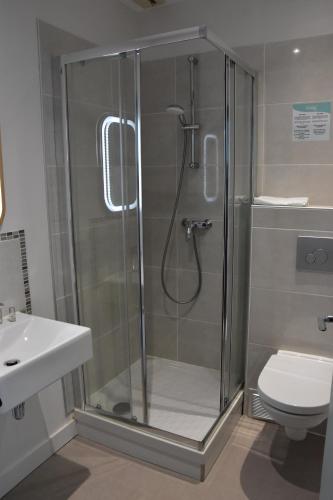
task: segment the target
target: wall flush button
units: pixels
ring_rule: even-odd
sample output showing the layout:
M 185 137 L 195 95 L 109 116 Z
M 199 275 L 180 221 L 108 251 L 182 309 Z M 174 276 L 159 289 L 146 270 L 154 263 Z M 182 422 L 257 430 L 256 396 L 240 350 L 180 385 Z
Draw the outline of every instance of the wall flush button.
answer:
M 310 253 L 308 254 L 307 254 L 305 258 L 307 263 L 309 264 L 313 264 L 315 261 L 315 257 L 314 253 Z
M 323 264 L 327 262 L 328 258 L 328 253 L 323 249 L 319 249 L 314 252 L 315 260 L 318 264 Z
M 333 238 L 322 238 L 303 236 L 299 236 L 297 240 L 297 255 L 296 264 L 297 270 L 309 270 L 323 272 L 333 272 Z

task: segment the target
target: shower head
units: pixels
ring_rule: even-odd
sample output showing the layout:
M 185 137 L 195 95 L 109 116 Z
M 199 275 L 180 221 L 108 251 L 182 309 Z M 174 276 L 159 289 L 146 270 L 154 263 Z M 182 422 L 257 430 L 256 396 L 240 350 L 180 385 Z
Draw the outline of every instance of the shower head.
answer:
M 172 105 L 167 106 L 166 111 L 167 112 L 178 116 L 180 122 L 183 126 L 186 124 L 185 113 L 184 108 L 181 106 L 176 104 L 172 104 Z
M 170 113 L 175 114 L 179 116 L 184 115 L 184 108 L 179 105 L 175 104 L 171 104 L 173 105 L 169 105 L 166 109 L 167 112 Z

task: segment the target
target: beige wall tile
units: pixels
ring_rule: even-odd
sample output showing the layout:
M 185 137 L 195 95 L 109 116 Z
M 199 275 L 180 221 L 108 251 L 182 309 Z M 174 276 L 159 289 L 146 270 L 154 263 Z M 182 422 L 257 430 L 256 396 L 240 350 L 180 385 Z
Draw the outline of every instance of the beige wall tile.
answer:
M 107 113 L 112 113 L 112 109 L 109 107 L 88 103 L 90 102 L 69 101 L 68 106 L 69 139 L 70 147 L 71 166 L 98 166 L 96 151 L 96 126 L 100 119 Z
M 323 296 L 255 288 L 251 288 L 249 338 L 250 342 L 276 348 L 286 348 L 297 351 L 329 356 L 333 356 L 333 335 L 320 333 L 317 326 L 317 316 L 329 314 L 333 309 L 333 298 Z
M 330 206 L 333 204 L 333 195 L 332 191 L 333 179 L 333 165 L 271 165 L 264 167 L 263 194 L 273 196 L 307 196 L 309 199 L 309 204 L 313 206 L 315 205 Z
M 92 104 L 105 105 L 110 106 L 108 105 L 116 104 L 116 101 L 112 99 L 112 93 L 111 64 L 110 60 L 106 65 L 104 59 L 98 59 L 85 61 L 84 64 L 80 63 L 69 65 L 68 72 L 68 98 L 76 101 L 89 102 Z M 113 70 L 119 73 L 119 69 L 114 65 Z
M 144 217 L 170 217 L 175 199 L 176 191 L 176 167 L 148 167 L 143 170 L 143 211 Z
M 177 329 L 178 319 L 162 316 L 155 314 L 146 314 L 146 327 L 147 349 L 148 355 L 157 356 L 169 359 L 177 360 L 177 355 L 178 351 L 177 346 Z
M 247 356 L 247 364 L 246 387 L 249 388 L 257 388 L 257 384 L 258 378 L 261 372 L 268 360 L 272 354 L 276 353 L 276 349 L 265 346 L 249 343 L 248 347 Z
M 142 113 L 164 112 L 167 106 L 176 102 L 175 97 L 175 58 L 170 59 L 165 59 L 149 61 L 143 61 L 141 65 L 141 95 Z
M 333 89 L 331 83 L 333 76 L 333 35 L 329 35 L 310 38 L 299 39 L 276 43 L 270 43 L 266 45 L 266 54 L 265 69 L 266 73 L 265 88 L 266 103 L 297 102 L 308 101 L 329 100 L 333 100 Z M 293 51 L 294 47 L 301 50 L 296 55 Z
M 121 219 L 117 218 L 113 220 L 110 216 L 110 221 L 102 224 L 96 224 L 77 233 L 75 249 L 76 263 L 80 286 L 87 286 L 98 283 L 104 280 L 107 275 L 121 271 L 123 267 L 123 263 L 122 224 Z
M 188 363 L 194 364 L 211 368 L 220 369 L 221 361 L 221 325 L 216 325 L 183 319 L 181 319 L 179 323 L 179 360 Z
M 72 187 L 73 213 L 74 215 L 76 228 L 80 228 L 90 226 L 93 219 L 97 219 L 110 217 L 110 211 L 108 210 L 104 200 L 103 191 L 103 181 L 100 169 L 95 166 L 83 166 L 81 167 L 75 167 L 71 169 Z
M 148 166 L 172 166 L 176 164 L 176 136 L 178 124 L 178 119 L 173 115 L 163 112 L 164 113 L 152 114 L 146 114 L 142 116 L 142 159 L 143 167 Z
M 245 46 L 241 47 L 237 47 L 234 49 L 241 59 L 257 72 L 257 104 L 263 104 L 264 100 L 264 43 L 259 45 Z
M 107 281 L 80 290 L 79 299 L 80 318 L 82 323 L 91 328 L 92 332 L 94 338 L 101 336 L 114 330 L 119 326 L 123 307 L 122 300 L 122 289 L 124 285 L 122 277 L 117 274 L 113 274 Z
M 265 107 L 263 106 L 258 106 L 257 109 L 257 149 L 256 153 L 257 157 L 257 165 L 260 167 L 264 162 L 264 158 L 265 136 L 265 127 L 264 129 L 265 123 Z
M 181 317 L 199 321 L 204 321 L 219 324 L 222 319 L 221 305 L 222 303 L 222 274 L 204 273 L 202 275 L 202 289 L 198 298 L 193 302 L 179 307 Z M 197 288 L 198 281 L 198 277 L 196 272 L 181 270 L 178 273 L 179 299 L 185 300 L 192 296 Z
M 333 139 L 326 141 L 292 142 L 292 105 L 288 104 L 266 105 L 265 128 L 265 146 L 264 163 L 280 165 L 283 164 L 310 164 L 314 165 L 323 164 L 332 164 L 333 154 Z
M 223 171 L 221 166 L 218 166 L 219 172 L 217 173 L 216 167 L 210 166 L 205 169 L 201 168 L 195 170 L 187 168 L 184 174 L 184 180 L 181 201 L 180 199 L 178 215 L 191 218 L 212 218 L 216 220 L 223 218 Z
M 161 266 L 162 258 L 168 230 L 170 224 L 170 220 L 165 218 L 145 218 L 143 222 L 143 227 L 144 259 L 145 265 L 152 266 Z M 172 235 L 169 245 L 166 263 L 166 267 L 177 267 L 177 247 L 175 233 L 178 229 L 177 225 L 177 229 L 174 229 Z M 184 228 L 182 232 L 184 236 Z M 179 226 L 180 221 L 178 223 Z
M 328 231 L 332 230 L 333 216 L 333 209 L 316 208 L 308 207 L 300 208 L 253 206 L 252 209 L 252 227 L 260 227 L 288 229 L 301 229 L 323 231 Z
M 65 194 L 66 193 L 65 174 L 65 168 L 61 166 L 48 166 L 46 169 L 47 191 L 49 212 L 48 215 L 50 227 L 50 232 L 54 234 L 56 233 L 63 232 L 68 230 L 67 213 L 67 202 Z
M 56 316 L 57 320 L 71 323 L 75 323 L 76 321 L 74 317 L 74 311 L 73 296 L 69 295 L 65 297 L 56 298 Z
M 145 308 L 148 313 L 162 315 L 172 317 L 177 317 L 177 305 L 166 296 L 162 288 L 161 281 L 161 271 L 160 267 L 154 267 L 145 266 L 144 273 L 144 279 L 145 285 L 144 289 L 145 293 Z M 169 292 L 173 297 L 177 297 L 176 269 L 167 268 L 165 274 L 165 280 Z
M 85 381 L 88 399 L 91 394 L 101 388 L 120 373 L 128 368 L 128 345 L 125 331 L 117 330 L 116 331 L 93 340 L 93 346 L 94 358 L 86 363 L 84 368 L 85 372 Z M 125 400 L 129 399 L 129 387 L 130 389 L 129 370 L 124 378 L 128 383 L 122 385 Z M 99 362 L 93 361 L 97 359 Z
M 288 230 L 278 229 L 254 228 L 252 234 L 252 259 L 251 266 L 252 286 L 260 288 L 265 288 L 277 290 L 285 290 L 324 295 L 333 296 L 333 274 L 325 272 L 314 272 L 300 271 L 296 269 L 296 260 L 297 236 L 307 236 L 328 237 L 333 238 L 333 232 L 323 232 Z

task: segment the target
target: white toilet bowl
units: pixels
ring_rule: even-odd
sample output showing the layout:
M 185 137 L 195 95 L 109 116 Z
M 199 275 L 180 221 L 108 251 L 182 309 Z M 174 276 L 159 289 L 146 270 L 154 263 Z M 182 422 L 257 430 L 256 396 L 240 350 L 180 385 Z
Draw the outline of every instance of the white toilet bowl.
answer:
M 262 404 L 273 420 L 285 427 L 286 433 L 291 440 L 303 440 L 306 436 L 309 429 L 318 425 L 327 418 L 330 400 L 333 371 L 333 359 L 287 351 L 279 351 L 276 355 L 271 356 L 261 373 L 258 380 L 258 390 Z

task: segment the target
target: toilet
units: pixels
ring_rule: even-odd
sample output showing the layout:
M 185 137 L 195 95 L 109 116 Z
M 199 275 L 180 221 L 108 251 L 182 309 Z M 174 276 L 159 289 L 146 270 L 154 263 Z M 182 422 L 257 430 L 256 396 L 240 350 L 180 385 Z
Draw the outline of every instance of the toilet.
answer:
M 283 426 L 288 437 L 299 441 L 305 439 L 309 429 L 318 425 L 327 418 L 330 402 L 333 371 L 333 359 L 329 358 L 282 350 L 278 350 L 277 354 L 272 355 L 261 372 L 258 381 L 258 392 L 263 406 L 275 422 Z

